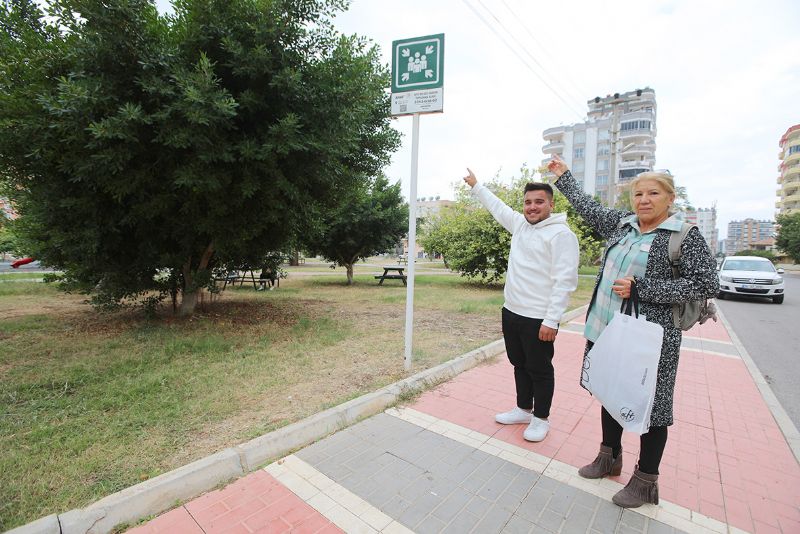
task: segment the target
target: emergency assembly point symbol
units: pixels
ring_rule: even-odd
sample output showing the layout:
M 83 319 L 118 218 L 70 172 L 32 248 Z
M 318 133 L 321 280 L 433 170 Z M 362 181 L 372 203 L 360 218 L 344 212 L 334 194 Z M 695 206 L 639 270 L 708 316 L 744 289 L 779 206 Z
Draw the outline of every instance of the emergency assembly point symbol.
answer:
M 401 80 L 405 82 L 409 81 L 412 74 L 424 73 L 426 80 L 434 77 L 434 71 L 428 67 L 428 56 L 435 52 L 435 48 L 432 44 L 425 47 L 424 54 L 418 51 L 412 54 L 410 48 L 403 48 L 400 56 L 407 59 L 407 67 L 406 72 L 402 73 Z

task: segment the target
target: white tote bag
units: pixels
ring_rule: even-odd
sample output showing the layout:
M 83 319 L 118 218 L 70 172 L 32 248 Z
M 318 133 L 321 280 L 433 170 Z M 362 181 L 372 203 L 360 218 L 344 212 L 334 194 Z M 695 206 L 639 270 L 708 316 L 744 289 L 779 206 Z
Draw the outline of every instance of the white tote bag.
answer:
M 585 358 L 581 382 L 601 403 L 606 410 L 624 429 L 641 435 L 648 431 L 655 392 L 657 373 L 663 338 L 663 327 L 645 320 L 644 316 L 639 316 L 638 303 L 638 294 L 633 283 L 631 289 L 631 298 L 624 301 L 621 312 L 615 312 L 613 319 L 602 332 Z

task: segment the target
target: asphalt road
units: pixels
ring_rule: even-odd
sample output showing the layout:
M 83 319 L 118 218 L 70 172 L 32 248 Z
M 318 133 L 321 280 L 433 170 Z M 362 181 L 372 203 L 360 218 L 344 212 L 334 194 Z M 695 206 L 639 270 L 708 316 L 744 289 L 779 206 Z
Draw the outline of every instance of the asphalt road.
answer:
M 788 273 L 784 275 L 786 296 L 783 304 L 773 304 L 771 300 L 760 298 L 728 297 L 724 300 L 716 300 L 735 332 L 765 378 L 796 427 L 800 427 L 800 274 Z

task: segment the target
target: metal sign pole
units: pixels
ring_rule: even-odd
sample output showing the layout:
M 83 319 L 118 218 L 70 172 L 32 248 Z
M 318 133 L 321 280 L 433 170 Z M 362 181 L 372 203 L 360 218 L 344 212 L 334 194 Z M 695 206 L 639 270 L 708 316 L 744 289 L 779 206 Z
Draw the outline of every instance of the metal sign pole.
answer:
M 411 369 L 412 357 L 413 310 L 416 248 L 416 214 L 418 159 L 419 135 L 419 124 L 420 114 L 414 112 L 413 116 L 410 188 L 408 246 L 408 266 L 405 332 L 405 346 L 404 367 L 407 372 Z

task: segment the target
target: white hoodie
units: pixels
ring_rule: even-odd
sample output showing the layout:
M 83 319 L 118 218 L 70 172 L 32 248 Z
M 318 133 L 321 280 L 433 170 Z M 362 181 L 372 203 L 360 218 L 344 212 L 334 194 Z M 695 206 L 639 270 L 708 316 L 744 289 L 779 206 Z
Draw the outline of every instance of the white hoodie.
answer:
M 506 281 L 504 290 L 505 308 L 514 313 L 529 318 L 542 319 L 545 326 L 556 329 L 567 307 L 570 293 L 576 289 L 578 280 L 579 248 L 577 237 L 566 224 L 566 213 L 551 213 L 550 217 L 535 224 L 528 223 L 524 215 L 511 209 L 485 187 L 478 183 L 472 189 L 472 193 L 500 224 L 512 234 Z

